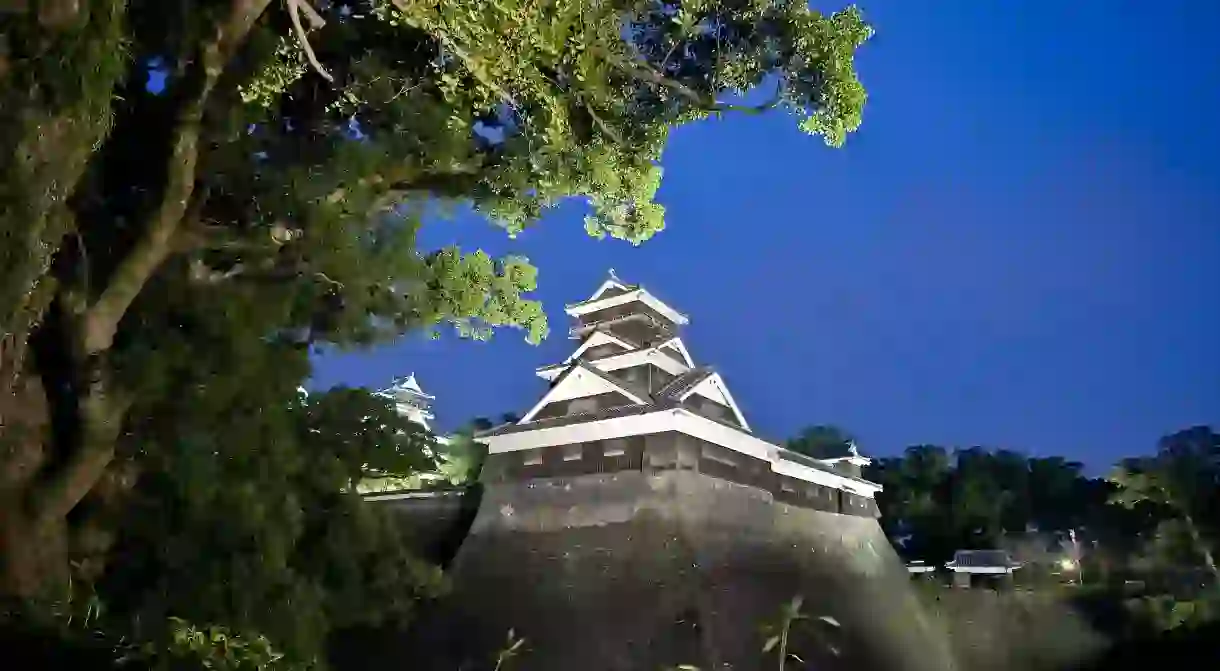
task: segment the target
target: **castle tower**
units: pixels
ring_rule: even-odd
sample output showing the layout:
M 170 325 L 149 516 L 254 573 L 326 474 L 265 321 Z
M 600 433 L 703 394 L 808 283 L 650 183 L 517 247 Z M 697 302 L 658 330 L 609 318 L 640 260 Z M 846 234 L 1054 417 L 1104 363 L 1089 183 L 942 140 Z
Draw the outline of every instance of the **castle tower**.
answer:
M 490 483 L 622 471 L 689 469 L 713 477 L 759 488 L 786 503 L 839 514 L 873 517 L 878 513 L 873 497 L 881 486 L 861 479 L 859 467 L 869 461 L 854 451 L 846 458 L 816 459 L 795 453 L 755 436 L 721 374 L 711 367 L 695 364 L 679 333 L 690 319 L 641 286 L 625 283 L 612 272 L 587 300 L 566 306 L 566 312 L 574 321 L 570 334 L 580 343 L 564 361 L 537 369 L 537 375 L 551 383 L 549 390 L 514 424 L 501 426 L 479 435 L 490 451 L 483 479 Z
M 566 307 L 578 345 L 566 359 L 536 370 L 551 385 L 519 420 L 476 435 L 488 447 L 477 514 L 449 570 L 453 590 L 409 637 L 389 643 L 393 651 L 368 655 L 371 665 L 400 654 L 428 671 L 476 666 L 504 647 L 506 631 L 525 639 L 520 667 L 540 671 L 628 671 L 680 667 L 749 671 L 774 668 L 773 655 L 764 654 L 759 625 L 774 621 L 786 603 L 801 595 L 810 620 L 823 629 L 790 644 L 789 650 L 817 668 L 859 671 L 939 671 L 950 666 L 944 642 L 927 629 L 904 568 L 879 526 L 874 496 L 881 488 L 851 470 L 866 461 L 855 452 L 824 461 L 796 454 L 755 435 L 720 373 L 693 360 L 679 333 L 690 319 L 646 289 L 611 276 L 586 300 Z
M 399 415 L 421 426 L 430 433 L 434 433 L 430 422 L 435 418 L 430 408 L 435 396 L 424 392 L 412 373 L 404 377 L 395 378 L 391 386 L 375 393 L 392 400 Z M 366 476 L 358 486 L 358 491 L 365 496 L 367 500 L 388 500 L 407 495 L 423 486 L 442 480 L 441 474 L 434 472 L 416 474 L 409 477 L 397 477 L 387 474 L 376 476 Z M 433 436 L 437 445 L 447 445 L 450 439 L 445 436 Z M 436 456 L 429 448 L 424 448 L 424 452 L 430 457 Z
M 436 398 L 432 395 L 424 393 L 413 374 L 395 379 L 392 385 L 379 393 L 394 400 L 399 413 L 414 422 L 421 425 L 426 429 L 431 430 L 429 422 L 435 418 L 431 411 L 431 404 Z

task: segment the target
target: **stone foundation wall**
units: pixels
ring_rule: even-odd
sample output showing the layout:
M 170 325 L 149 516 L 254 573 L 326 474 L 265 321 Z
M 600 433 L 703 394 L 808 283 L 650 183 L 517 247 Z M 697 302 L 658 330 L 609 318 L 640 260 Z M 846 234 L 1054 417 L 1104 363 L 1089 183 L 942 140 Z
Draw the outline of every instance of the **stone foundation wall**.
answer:
M 648 473 L 636 471 L 487 484 L 476 519 L 451 569 L 455 592 L 410 637 L 398 640 L 397 649 L 376 654 L 381 669 L 390 655 L 415 669 L 487 669 L 510 628 L 526 640 L 521 655 L 510 668 L 532 671 L 658 671 L 689 663 L 703 671 L 777 669 L 774 654 L 764 655 L 760 625 L 777 618 L 784 603 L 801 594 L 808 617 L 792 634 L 792 651 L 807 662 L 787 667 L 869 671 L 939 671 L 952 668 L 946 639 L 923 614 L 901 564 L 873 518 L 830 513 L 776 502 L 771 492 L 686 471 Z
M 482 492 L 479 485 L 446 491 L 430 492 L 403 498 L 384 498 L 378 501 L 375 494 L 372 501 L 386 509 L 397 518 L 411 550 L 422 559 L 441 566 L 449 566 L 465 539 L 476 515 Z

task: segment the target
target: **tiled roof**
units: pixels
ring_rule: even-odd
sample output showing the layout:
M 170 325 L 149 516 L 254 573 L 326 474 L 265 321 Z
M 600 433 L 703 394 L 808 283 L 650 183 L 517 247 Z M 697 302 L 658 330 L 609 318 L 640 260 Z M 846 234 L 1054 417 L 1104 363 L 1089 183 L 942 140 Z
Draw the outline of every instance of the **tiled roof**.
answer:
M 636 404 L 596 410 L 530 422 L 525 424 L 512 424 L 494 428 L 487 431 L 475 434 L 475 438 L 481 438 L 535 430 L 630 416 L 645 414 L 670 408 L 671 404 L 663 403 Z
M 626 339 L 622 339 L 633 347 L 629 349 L 614 352 L 614 353 L 599 357 L 595 360 L 585 359 L 583 354 L 577 360 L 582 360 L 587 362 L 598 361 L 644 352 L 654 351 L 661 352 L 660 344 L 651 344 L 640 346 Z M 560 362 L 537 368 L 537 372 L 553 370 L 563 368 L 572 365 L 573 362 Z M 678 362 L 684 365 L 686 362 Z
M 645 403 L 572 414 L 548 419 L 533 421 L 523 424 L 507 424 L 478 433 L 475 437 L 485 437 L 585 422 L 643 413 L 673 407 L 673 404 L 657 403 L 655 398 L 646 390 L 641 389 L 630 383 L 613 376 L 597 368 L 584 359 L 576 359 L 551 384 L 552 389 L 578 369 L 585 370 L 618 388 L 644 400 Z M 635 409 L 630 412 L 623 412 L 624 409 Z
M 591 337 L 594 333 L 601 332 L 625 343 L 626 343 L 634 349 L 639 349 L 644 346 L 630 338 L 622 335 L 604 327 L 603 325 L 598 325 L 593 331 L 589 332 L 588 337 Z
M 1013 564 L 1008 552 L 1000 550 L 960 550 L 955 553 L 952 565 L 963 567 L 990 567 L 995 566 L 1008 567 Z
M 609 330 L 610 326 L 631 321 L 645 321 L 654 326 L 663 332 L 660 337 L 671 338 L 676 334 L 672 326 L 654 315 L 646 312 L 631 312 L 595 322 L 581 324 L 574 326 L 570 329 L 571 333 L 593 332 L 599 330 L 605 330 L 613 335 L 622 338 L 618 334 Z
M 675 378 L 656 393 L 657 397 L 676 400 L 691 390 L 696 386 L 716 372 L 711 367 L 703 366 L 691 370 Z
M 575 308 L 584 305 L 604 300 L 635 291 L 641 288 L 639 285 L 626 284 L 622 284 L 624 291 L 611 294 L 608 295 L 604 294 L 596 298 L 583 300 L 579 302 L 566 304 L 565 307 L 570 308 Z

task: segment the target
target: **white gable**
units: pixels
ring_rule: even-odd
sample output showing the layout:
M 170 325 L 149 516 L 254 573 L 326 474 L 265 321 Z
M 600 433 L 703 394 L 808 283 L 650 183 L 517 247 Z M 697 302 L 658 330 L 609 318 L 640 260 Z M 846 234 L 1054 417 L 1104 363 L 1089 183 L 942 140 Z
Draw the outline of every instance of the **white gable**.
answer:
M 679 400 L 684 400 L 693 394 L 702 396 L 731 409 L 735 417 L 743 429 L 749 430 L 749 426 L 745 419 L 743 414 L 733 398 L 719 373 L 714 373 L 681 396 Z
M 689 367 L 696 367 L 688 350 L 685 346 L 680 337 L 675 336 L 675 337 L 660 346 L 663 348 L 670 348 L 679 353 L 686 362 Z
M 598 395 L 611 392 L 621 393 L 635 403 L 642 404 L 648 401 L 594 372 L 578 366 L 552 387 L 540 400 L 518 423 L 523 424 L 530 422 L 546 405 L 555 402 Z
M 632 349 L 591 361 L 585 362 L 604 372 L 608 372 L 650 364 L 674 376 L 682 375 L 690 370 L 688 366 L 660 352 L 660 348 L 654 347 L 646 349 Z M 544 379 L 552 380 L 558 377 L 566 369 L 556 366 L 539 369 L 536 374 Z
M 635 346 L 620 338 L 606 331 L 595 331 L 563 362 L 569 363 L 578 358 L 586 351 L 594 347 L 606 344 L 612 344 L 621 347 L 624 351 L 634 349 Z
M 629 368 L 650 363 L 672 375 L 679 376 L 689 371 L 688 367 L 659 352 L 655 347 L 644 350 L 637 350 L 620 354 L 590 362 L 594 367 L 607 372 Z
M 600 311 L 638 301 L 664 316 L 676 324 L 683 325 L 689 323 L 689 318 L 661 301 L 643 288 L 638 288 L 624 293 L 602 298 L 591 299 L 582 303 L 567 306 L 564 311 L 569 315 L 574 317 Z
M 612 276 L 604 282 L 598 288 L 586 301 L 587 302 L 596 300 L 603 296 L 608 291 L 612 289 L 616 289 L 623 292 L 627 292 L 631 289 Z
M 421 393 L 423 393 L 413 373 L 411 373 L 401 384 L 402 388 Z

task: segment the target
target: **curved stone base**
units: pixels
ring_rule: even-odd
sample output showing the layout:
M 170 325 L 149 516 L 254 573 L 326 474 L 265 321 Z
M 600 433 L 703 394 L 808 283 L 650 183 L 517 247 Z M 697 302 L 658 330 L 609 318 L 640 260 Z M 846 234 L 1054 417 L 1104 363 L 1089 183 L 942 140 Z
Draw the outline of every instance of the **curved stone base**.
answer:
M 775 503 L 767 492 L 689 472 L 672 471 L 659 474 L 631 472 L 488 486 L 471 531 L 452 566 L 453 593 L 413 636 L 411 660 L 427 669 L 488 668 L 511 628 L 526 642 L 511 668 L 533 671 L 658 671 L 686 664 L 702 669 L 776 669 L 775 650 L 764 655 L 762 625 L 778 620 L 783 605 L 800 594 L 807 619 L 795 625 L 790 651 L 817 668 L 937 671 L 952 668 L 943 634 L 931 628 L 911 591 L 905 570 L 873 519 L 827 513 Z

